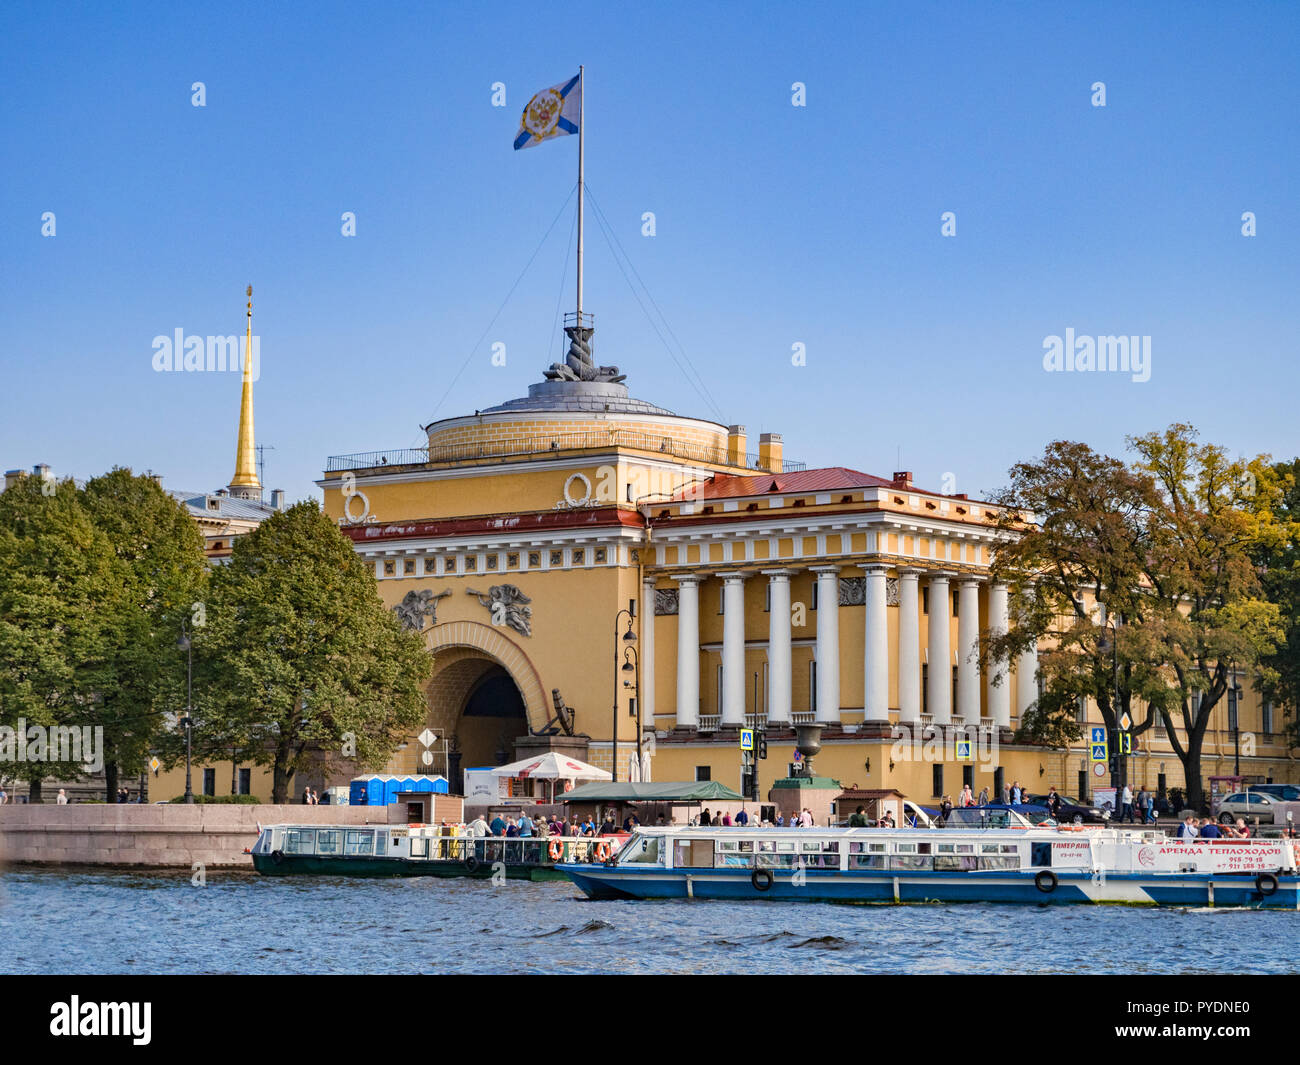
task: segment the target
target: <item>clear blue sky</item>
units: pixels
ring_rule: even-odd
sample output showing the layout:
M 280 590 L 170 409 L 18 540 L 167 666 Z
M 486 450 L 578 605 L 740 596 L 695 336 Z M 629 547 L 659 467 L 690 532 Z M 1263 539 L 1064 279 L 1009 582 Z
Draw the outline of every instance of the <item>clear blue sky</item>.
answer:
M 258 442 L 268 444 L 266 485 L 309 496 L 327 454 L 419 445 L 419 425 L 521 395 L 560 351 L 555 310 L 572 304 L 571 203 L 493 327 L 488 324 L 576 181 L 577 137 L 512 151 L 520 110 L 532 93 L 587 67 L 587 176 L 592 192 L 727 421 L 784 434 L 789 457 L 888 475 L 900 454 L 922 484 L 981 494 L 1003 484 L 1008 466 L 1064 436 L 1119 454 L 1125 436 L 1185 419 L 1234 452 L 1296 455 L 1298 159 L 1300 17 L 1296 4 L 725 4 L 59 5 L 6 3 L 0 18 L 0 109 L 6 164 L 0 172 L 0 309 L 5 325 L 0 464 L 91 476 L 117 463 L 162 473 L 169 487 L 212 491 L 232 476 L 239 377 L 152 371 L 154 336 L 242 332 L 244 286 L 252 282 L 263 363 L 256 399 Z M 690 415 L 713 415 L 650 329 L 589 211 L 586 307 L 597 315 L 596 356 L 625 369 L 634 394 Z M 1065 332 L 1152 336 L 1152 378 L 1044 373 L 1043 338 Z M 1256 212 L 1258 236 L 1240 235 L 1242 211 Z M 1106 82 L 1107 107 L 1090 106 L 1092 82 Z M 342 212 L 356 212 L 357 237 L 340 235 Z M 942 212 L 956 212 L 957 236 L 940 236 Z M 206 108 L 191 107 L 192 82 L 206 83 Z M 793 82 L 807 84 L 807 107 L 791 106 Z M 656 213 L 657 236 L 641 236 L 642 212 Z M 508 107 L 491 106 L 492 83 L 505 83 Z M 44 211 L 56 213 L 57 236 L 40 235 Z M 491 366 L 492 343 L 506 344 L 507 366 Z M 791 366 L 793 343 L 806 344 L 807 366 Z

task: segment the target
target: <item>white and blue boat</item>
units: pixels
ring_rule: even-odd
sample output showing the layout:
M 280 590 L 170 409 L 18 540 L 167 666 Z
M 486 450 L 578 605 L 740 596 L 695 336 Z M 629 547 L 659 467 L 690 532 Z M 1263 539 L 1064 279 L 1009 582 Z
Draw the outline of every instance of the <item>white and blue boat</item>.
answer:
M 1299 842 L 1285 839 L 1216 840 L 1171 838 L 1158 831 L 1073 826 L 1035 827 L 917 829 L 841 828 L 814 829 L 657 827 L 639 829 L 605 864 L 561 864 L 556 866 L 593 899 L 683 898 L 881 903 L 967 902 L 1042 903 L 1111 903 L 1141 905 L 1258 907 L 1300 909 Z

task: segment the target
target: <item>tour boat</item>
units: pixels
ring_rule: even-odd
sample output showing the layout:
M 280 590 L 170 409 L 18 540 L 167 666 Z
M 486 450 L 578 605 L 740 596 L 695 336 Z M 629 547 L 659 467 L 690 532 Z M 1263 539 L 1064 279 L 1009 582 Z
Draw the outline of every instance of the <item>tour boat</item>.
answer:
M 1296 875 L 1300 842 L 1284 839 L 1217 840 L 1172 838 L 1153 830 L 1029 826 L 1017 828 L 880 829 L 876 828 L 760 829 L 671 827 L 640 828 L 607 861 L 559 866 L 592 899 L 684 898 L 717 899 L 763 899 L 894 903 L 911 902 L 1110 903 L 1153 905 L 1300 908 L 1300 876 Z
M 379 825 L 359 826 L 284 824 L 262 827 L 257 842 L 249 851 L 256 872 L 278 876 L 300 874 L 373 877 L 394 876 L 423 876 L 561 880 L 565 877 L 556 869 L 560 861 L 576 865 L 607 860 L 623 842 L 623 837 L 476 837 L 450 834 L 437 825 Z

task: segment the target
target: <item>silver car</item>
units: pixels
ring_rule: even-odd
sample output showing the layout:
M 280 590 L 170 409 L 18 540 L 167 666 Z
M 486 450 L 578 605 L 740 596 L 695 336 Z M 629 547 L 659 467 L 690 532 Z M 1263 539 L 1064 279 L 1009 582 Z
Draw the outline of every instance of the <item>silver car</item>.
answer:
M 1274 824 L 1276 810 L 1281 801 L 1275 796 L 1254 791 L 1229 794 L 1219 805 L 1219 815 L 1228 814 L 1234 817 L 1240 817 L 1250 820 L 1257 817 L 1261 823 Z

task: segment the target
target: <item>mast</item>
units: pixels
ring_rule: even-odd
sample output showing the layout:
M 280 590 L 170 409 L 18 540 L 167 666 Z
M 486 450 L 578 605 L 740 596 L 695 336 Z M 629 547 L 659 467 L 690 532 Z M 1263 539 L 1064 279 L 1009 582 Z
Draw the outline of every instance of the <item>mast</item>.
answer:
M 577 326 L 582 327 L 583 285 L 584 187 L 585 82 L 584 68 L 581 64 L 579 70 L 579 151 L 578 184 L 576 282 L 576 296 Z

